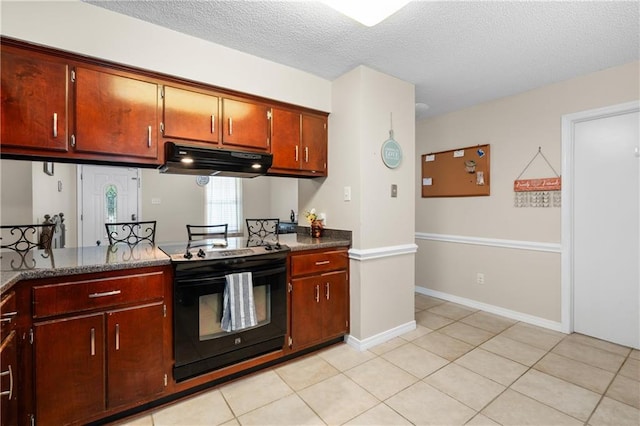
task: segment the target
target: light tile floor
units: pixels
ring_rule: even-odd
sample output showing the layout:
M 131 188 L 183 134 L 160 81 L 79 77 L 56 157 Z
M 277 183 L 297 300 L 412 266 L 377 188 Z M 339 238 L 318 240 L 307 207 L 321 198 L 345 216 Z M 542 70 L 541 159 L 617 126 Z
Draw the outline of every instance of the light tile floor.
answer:
M 121 425 L 368 425 L 560 425 L 569 424 L 599 426 L 640 425 L 640 351 L 577 334 L 566 335 L 416 293 L 415 300 L 417 329 L 363 352 L 358 352 L 344 343 L 196 395 L 190 398 L 125 421 Z

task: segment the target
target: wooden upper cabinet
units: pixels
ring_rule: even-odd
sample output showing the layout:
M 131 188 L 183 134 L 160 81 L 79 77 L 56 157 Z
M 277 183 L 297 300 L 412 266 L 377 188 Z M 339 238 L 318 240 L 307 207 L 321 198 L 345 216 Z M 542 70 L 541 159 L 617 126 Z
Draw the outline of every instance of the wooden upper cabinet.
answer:
M 163 103 L 163 122 L 164 128 L 163 137 L 168 138 L 175 138 L 215 143 L 219 141 L 220 126 L 219 105 L 219 97 L 212 95 L 168 86 L 164 86 Z
M 8 146 L 29 150 L 48 151 L 68 151 L 68 109 L 69 65 L 64 61 L 44 55 L 38 55 L 31 52 L 2 46 L 1 57 L 1 119 L 0 139 L 3 151 Z M 33 155 L 43 155 L 47 152 L 37 153 Z
M 327 117 L 322 115 L 315 115 L 289 110 L 272 108 L 271 151 L 274 155 L 272 169 L 280 172 L 310 176 L 327 176 Z
M 76 102 L 75 150 L 79 152 L 98 153 L 119 156 L 151 158 L 155 159 L 158 155 L 158 88 L 157 84 L 120 75 L 101 70 L 77 67 L 75 80 Z
M 276 108 L 272 108 L 272 130 L 271 137 L 273 160 L 272 168 L 293 169 L 300 169 L 301 117 L 301 113 Z
M 302 114 L 301 169 L 316 172 L 320 175 L 327 175 L 327 146 L 328 142 L 327 133 L 327 117 L 321 116 Z
M 265 105 L 244 101 L 223 98 L 222 103 L 222 112 L 223 116 L 222 131 L 222 144 L 265 151 L 270 150 L 269 135 L 269 108 Z

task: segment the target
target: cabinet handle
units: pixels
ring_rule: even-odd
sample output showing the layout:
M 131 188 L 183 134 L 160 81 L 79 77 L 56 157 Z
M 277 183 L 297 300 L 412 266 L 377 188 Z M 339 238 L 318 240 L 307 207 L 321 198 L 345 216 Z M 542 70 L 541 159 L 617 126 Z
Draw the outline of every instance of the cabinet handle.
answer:
M 215 115 L 211 115 L 211 133 L 215 133 Z
M 90 337 L 90 352 L 91 356 L 95 356 L 95 328 L 91 328 Z
M 6 371 L 0 372 L 0 377 L 9 376 L 9 390 L 0 392 L 0 396 L 8 396 L 9 401 L 10 400 L 12 399 L 13 389 L 13 379 L 12 366 L 8 364 L 8 368 Z
M 5 371 L 0 372 L 0 377 L 9 376 L 9 390 L 0 392 L 0 396 L 8 396 L 8 399 L 11 400 L 13 393 L 13 376 L 12 367 L 10 364 L 6 367 L 9 368 Z M 2 345 L 3 349 L 7 345 L 14 339 L 16 335 L 16 331 L 14 329 L 4 341 Z
M 299 147 L 297 146 L 295 146 L 295 161 L 298 161 L 299 157 Z
M 120 346 L 120 335 L 119 337 L 120 332 L 120 328 L 119 324 L 116 324 L 115 329 L 115 349 L 116 351 L 119 350 Z
M 57 113 L 54 113 L 53 116 L 53 136 L 55 139 L 58 135 L 58 118 Z
M 325 284 L 326 300 L 329 300 L 330 298 L 330 283 L 328 282 Z
M 317 266 L 330 264 L 330 261 L 328 260 L 324 260 L 326 261 L 319 261 L 315 262 L 316 267 Z
M 309 163 L 309 152 L 308 147 L 305 147 L 305 162 Z
M 1 315 L 3 317 L 1 318 L 0 319 L 0 323 L 5 322 L 11 323 L 13 319 L 13 317 L 17 315 L 17 311 L 13 311 L 11 312 L 6 312 Z
M 315 297 L 316 302 L 319 302 L 319 285 L 316 285 L 315 288 L 316 292 Z
M 148 126 L 148 146 L 150 149 L 152 142 L 152 126 Z
M 228 122 L 228 131 L 229 135 L 232 135 L 233 131 L 233 121 L 231 117 L 229 117 Z
M 97 298 L 109 296 L 117 295 L 121 293 L 121 290 L 113 290 L 115 291 L 111 291 L 99 293 L 93 293 L 88 296 L 90 298 Z

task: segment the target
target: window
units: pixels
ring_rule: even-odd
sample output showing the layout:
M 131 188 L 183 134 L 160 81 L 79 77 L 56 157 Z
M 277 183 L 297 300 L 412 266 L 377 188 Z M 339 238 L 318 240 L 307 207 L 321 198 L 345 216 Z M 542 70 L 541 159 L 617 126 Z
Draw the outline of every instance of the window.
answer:
M 243 232 L 242 221 L 242 179 L 230 177 L 212 177 L 209 183 L 206 187 L 205 198 L 205 211 L 206 225 L 228 224 L 228 233 L 239 233 Z

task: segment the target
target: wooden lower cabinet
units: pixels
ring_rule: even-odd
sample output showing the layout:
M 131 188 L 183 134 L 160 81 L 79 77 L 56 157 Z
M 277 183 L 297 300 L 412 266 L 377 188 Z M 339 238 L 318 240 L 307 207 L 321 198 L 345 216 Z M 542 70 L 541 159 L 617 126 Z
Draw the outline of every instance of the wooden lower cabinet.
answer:
M 20 381 L 18 362 L 18 335 L 16 329 L 17 310 L 15 293 L 12 292 L 2 297 L 0 301 L 0 425 L 5 426 L 14 426 L 18 424 L 18 398 L 20 391 L 18 385 Z
M 107 313 L 107 337 L 107 409 L 114 408 L 130 402 L 140 400 L 161 393 L 164 388 L 163 329 L 163 303 L 158 303 L 150 305 L 126 309 Z
M 36 410 L 35 417 L 36 425 L 62 425 L 86 418 L 105 410 L 105 383 L 104 314 L 98 314 L 89 316 L 67 318 L 34 325 L 34 353 Z
M 172 344 L 166 333 L 172 319 L 167 318 L 164 294 L 171 286 L 166 286 L 166 278 L 161 269 L 149 272 L 103 278 L 84 277 L 78 280 L 66 280 L 33 287 L 34 319 L 31 329 L 32 339 L 34 406 L 35 425 L 83 424 L 158 398 L 166 389 L 171 360 L 167 356 L 167 348 Z M 71 309 L 61 311 L 62 303 Z M 86 305 L 78 303 L 86 297 Z
M 349 331 L 349 284 L 348 258 L 346 249 L 318 251 L 310 254 L 292 255 L 291 262 L 290 315 L 290 348 L 295 351 L 316 345 L 344 335 Z

